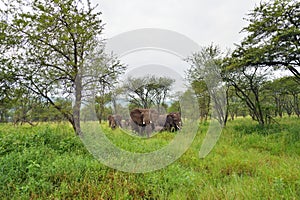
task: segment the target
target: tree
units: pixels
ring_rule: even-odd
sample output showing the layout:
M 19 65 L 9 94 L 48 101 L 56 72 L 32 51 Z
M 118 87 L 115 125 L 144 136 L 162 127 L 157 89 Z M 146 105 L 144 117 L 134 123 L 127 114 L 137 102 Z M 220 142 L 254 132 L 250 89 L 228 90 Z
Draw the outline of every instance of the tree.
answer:
M 14 90 L 14 98 L 12 99 L 13 103 L 13 108 L 12 106 L 13 114 L 13 120 L 14 124 L 16 124 L 21 123 L 19 124 L 29 123 L 30 125 L 34 125 L 33 122 L 35 117 L 35 113 L 34 110 L 39 107 L 42 103 L 40 98 L 32 93 L 31 91 L 24 89 Z
M 159 112 L 161 111 L 161 107 L 165 102 L 168 93 L 171 89 L 171 87 L 175 80 L 166 77 L 144 76 L 146 77 L 137 78 L 129 77 L 123 87 L 129 98 L 130 103 L 134 105 L 136 107 L 149 108 L 152 106 L 156 106 Z
M 274 108 L 274 114 L 275 116 L 279 116 L 281 119 L 283 116 L 284 110 L 283 105 L 284 107 L 284 99 L 285 89 L 286 88 L 282 87 L 282 83 L 276 79 L 277 80 L 269 81 L 264 85 L 266 92 L 273 100 Z
M 273 100 L 273 102 L 272 102 L 275 106 L 275 116 L 280 115 L 278 116 L 282 117 L 285 110 L 289 116 L 294 112 L 299 118 L 300 114 L 299 103 L 300 87 L 299 83 L 296 81 L 294 77 L 288 76 L 289 77 L 284 77 L 273 80 L 269 82 L 264 86 Z
M 195 95 L 197 96 L 200 112 L 200 117 L 201 123 L 204 119 L 206 121 L 209 115 L 211 99 L 209 93 L 208 88 L 204 80 L 194 80 L 191 85 L 192 85 L 193 90 L 195 91 Z
M 16 77 L 22 87 L 25 87 L 46 100 L 62 113 L 67 120 L 71 123 L 77 135 L 81 134 L 80 125 L 80 109 L 82 101 L 82 97 L 84 74 L 87 70 L 86 65 L 87 58 L 91 51 L 99 45 L 99 36 L 103 29 L 102 21 L 99 19 L 100 13 L 94 12 L 95 8 L 91 6 L 90 0 L 85 1 L 77 0 L 52 0 L 48 1 L 40 0 L 26 1 L 11 0 L 4 1 L 5 7 L 1 12 L 2 16 L 1 27 L 5 33 L 1 39 L 7 50 L 3 59 L 9 59 L 12 67 L 6 66 L 6 71 L 8 71 Z M 74 102 L 71 112 L 66 111 L 60 106 L 53 101 L 54 96 L 73 96 Z
M 234 87 L 230 86 L 229 87 L 227 92 L 228 108 L 228 113 L 230 116 L 231 120 L 235 120 L 233 119 L 238 116 L 242 116 L 245 117 L 248 113 L 247 106 L 245 106 L 245 103 L 235 94 L 235 90 Z
M 126 67 L 117 59 L 112 55 L 108 55 L 103 52 L 104 47 L 98 45 L 98 48 L 91 52 L 87 59 L 87 69 L 83 76 L 83 86 L 85 89 L 86 93 L 83 99 L 89 100 L 93 98 L 93 102 L 99 123 L 101 123 L 101 121 L 104 117 L 105 105 L 110 102 L 113 102 L 114 100 L 115 93 L 118 93 L 120 89 L 118 89 L 114 86 L 118 83 L 119 76 L 124 73 Z
M 253 119 L 259 122 L 259 124 L 263 126 L 265 123 L 266 111 L 267 110 L 263 109 L 262 100 L 263 85 L 267 82 L 268 75 L 270 74 L 270 70 L 267 68 L 262 69 L 261 67 L 257 66 L 246 66 L 232 67 L 236 66 L 235 59 L 231 58 L 228 64 L 228 60 L 224 62 L 224 77 L 227 82 L 230 86 L 234 87 L 236 96 L 238 97 L 246 104 Z
M 180 105 L 180 104 L 179 100 L 176 100 L 172 102 L 170 106 L 167 110 L 168 113 L 175 112 L 181 112 Z
M 10 94 L 11 93 L 10 84 L 4 76 L 5 76 L 3 72 L 0 71 L 0 122 L 7 122 L 9 119 L 9 113 L 8 115 L 10 108 L 11 110 L 12 104 Z
M 271 66 L 277 69 L 277 68 L 282 67 L 290 71 L 300 83 L 300 73 L 299 69 L 300 65 L 300 27 L 300 2 L 296 0 L 269 0 L 271 1 L 261 2 L 259 6 L 255 7 L 254 9 L 248 16 L 249 25 L 242 30 L 248 34 L 234 52 L 233 56 L 239 59 L 240 65 L 247 66 Z
M 187 79 L 191 84 L 195 92 L 199 99 L 199 106 L 203 117 L 208 115 L 210 103 L 214 110 L 216 115 L 215 115 L 220 124 L 224 126 L 226 125 L 228 115 L 227 106 L 227 100 L 226 91 L 228 90 L 227 86 L 223 82 L 223 78 L 221 72 L 221 63 L 223 54 L 218 46 L 211 44 L 210 46 L 204 47 L 198 52 L 195 53 L 190 57 L 187 60 L 191 65 L 190 69 L 187 72 Z
M 103 117 L 104 117 L 105 107 L 106 104 L 112 101 L 112 93 L 102 93 L 104 94 L 95 97 L 95 105 L 94 105 L 95 107 L 96 115 L 100 124 L 101 124 Z

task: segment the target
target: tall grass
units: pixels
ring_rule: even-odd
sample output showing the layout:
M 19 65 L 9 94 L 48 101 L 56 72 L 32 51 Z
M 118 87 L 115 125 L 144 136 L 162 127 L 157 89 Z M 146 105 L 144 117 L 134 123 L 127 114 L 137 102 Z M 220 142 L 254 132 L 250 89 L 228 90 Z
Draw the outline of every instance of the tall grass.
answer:
M 79 138 L 75 136 L 69 124 L 55 124 L 45 123 L 35 127 L 23 126 L 14 126 L 7 124 L 0 124 L 0 199 L 300 199 L 300 126 L 298 117 L 278 119 L 279 124 L 274 124 L 264 128 L 258 126 L 248 119 L 239 119 L 229 122 L 211 153 L 205 159 L 199 159 L 198 155 L 208 124 L 201 125 L 194 141 L 184 155 L 172 164 L 163 169 L 153 172 L 142 174 L 134 174 L 122 172 L 106 167 L 92 157 L 86 149 Z M 115 144 L 130 151 L 145 152 L 160 148 L 169 142 L 174 137 L 174 133 L 162 133 L 149 140 L 145 139 L 133 138 L 119 130 L 112 131 L 108 129 L 107 135 Z

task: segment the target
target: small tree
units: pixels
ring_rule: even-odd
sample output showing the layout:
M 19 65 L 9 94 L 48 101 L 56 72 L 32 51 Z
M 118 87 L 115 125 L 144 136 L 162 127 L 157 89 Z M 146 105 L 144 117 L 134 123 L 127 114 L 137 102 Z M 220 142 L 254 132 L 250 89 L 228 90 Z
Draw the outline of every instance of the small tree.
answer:
M 225 64 L 224 73 L 224 77 L 228 84 L 234 87 L 236 96 L 240 98 L 247 106 L 250 114 L 254 120 L 258 121 L 260 125 L 265 125 L 265 118 L 266 114 L 262 104 L 262 98 L 263 86 L 266 82 L 270 72 L 267 67 L 267 69 L 263 69 L 258 66 L 249 67 L 249 66 L 238 65 L 241 63 L 232 58 L 230 64 Z
M 223 78 L 221 72 L 221 68 L 222 54 L 218 46 L 211 45 L 203 48 L 199 52 L 195 53 L 190 57 L 187 60 L 191 65 L 190 69 L 187 72 L 187 78 L 195 90 L 200 102 L 201 102 L 200 107 L 202 111 L 207 109 L 207 112 L 205 112 L 201 115 L 207 115 L 209 109 L 208 107 L 210 103 L 213 106 L 217 119 L 219 123 L 225 126 L 227 121 L 228 114 L 227 107 L 227 99 L 226 94 L 227 86 L 223 82 Z
M 203 120 L 206 121 L 209 115 L 210 107 L 211 100 L 207 85 L 206 84 L 204 80 L 194 80 L 192 83 L 192 87 L 195 92 L 196 97 L 197 96 L 200 112 L 200 117 L 201 123 Z
M 156 106 L 159 112 L 161 111 L 161 107 L 165 102 L 168 93 L 171 89 L 171 87 L 174 82 L 174 80 L 169 78 L 164 77 L 146 76 L 145 77 L 139 78 L 135 78 L 129 77 L 123 87 L 125 91 L 129 98 L 130 103 L 134 105 L 136 107 L 149 108 L 152 106 Z
M 49 102 L 64 115 L 72 125 L 77 135 L 81 134 L 80 125 L 80 109 L 82 101 L 83 82 L 87 67 L 86 63 L 88 55 L 99 45 L 99 36 L 103 29 L 102 21 L 99 19 L 100 13 L 94 12 L 95 8 L 91 7 L 90 0 L 83 1 L 79 0 L 70 0 L 66 1 L 52 0 L 48 1 L 40 0 L 26 1 L 11 0 L 3 2 L 5 6 L 1 11 L 2 16 L 1 27 L 5 33 L 1 39 L 1 45 L 5 45 L 7 51 L 3 55 L 5 59 L 10 60 L 12 68 L 7 67 L 6 70 L 11 72 L 18 80 L 20 85 L 27 88 Z M 53 101 L 54 96 L 65 96 L 72 95 L 74 102 L 71 112 L 66 111 Z
M 266 84 L 265 88 L 273 99 L 273 103 L 275 106 L 275 115 L 279 115 L 281 117 L 283 116 L 283 112 L 286 111 L 287 114 L 290 115 L 294 112 L 298 117 L 300 116 L 299 103 L 300 88 L 299 84 L 295 79 L 294 77 L 282 77 L 269 82 Z

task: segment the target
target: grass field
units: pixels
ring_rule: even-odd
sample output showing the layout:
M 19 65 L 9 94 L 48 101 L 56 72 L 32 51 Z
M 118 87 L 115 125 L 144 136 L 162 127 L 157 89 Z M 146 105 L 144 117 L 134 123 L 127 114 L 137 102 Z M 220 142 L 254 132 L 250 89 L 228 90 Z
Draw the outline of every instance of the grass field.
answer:
M 0 124 L 0 199 L 300 199 L 300 118 L 289 118 L 277 119 L 280 124 L 274 124 L 264 128 L 260 127 L 247 118 L 230 121 L 223 131 L 221 137 L 212 151 L 206 158 L 201 159 L 197 156 L 209 124 L 202 124 L 191 147 L 177 160 L 172 164 L 158 171 L 140 174 L 127 173 L 108 168 L 96 160 L 86 149 L 79 138 L 75 136 L 69 124 L 53 124 L 49 123 L 41 124 L 35 127 L 23 126 L 15 127 L 9 124 Z M 166 144 L 174 137 L 174 133 L 162 133 L 149 140 L 134 138 L 137 145 L 128 145 L 130 137 L 119 130 L 110 131 L 107 126 L 103 125 L 109 132 L 107 135 L 116 145 L 128 150 L 149 151 L 157 149 Z

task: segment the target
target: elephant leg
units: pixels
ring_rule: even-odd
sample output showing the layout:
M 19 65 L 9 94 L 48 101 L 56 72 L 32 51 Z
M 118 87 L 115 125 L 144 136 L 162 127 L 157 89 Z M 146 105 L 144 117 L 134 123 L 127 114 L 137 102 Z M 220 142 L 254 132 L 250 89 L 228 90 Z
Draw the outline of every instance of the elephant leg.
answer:
M 151 128 L 152 130 L 151 131 L 155 130 L 155 124 L 153 123 L 151 123 Z
M 168 123 L 166 127 L 166 128 L 170 133 L 171 131 L 172 126 Z
M 140 136 L 144 136 L 145 130 L 145 126 L 141 126 L 140 129 Z
M 118 125 L 121 129 L 122 128 L 122 124 L 121 121 L 118 121 Z
M 141 133 L 141 130 L 139 126 L 137 125 L 136 124 L 135 130 L 138 135 L 142 134 Z
M 175 132 L 175 130 L 176 132 L 175 127 L 171 127 L 170 132 Z
M 150 124 L 146 126 L 146 133 L 148 138 L 149 138 L 151 133 L 153 129 L 153 128 L 152 124 Z

